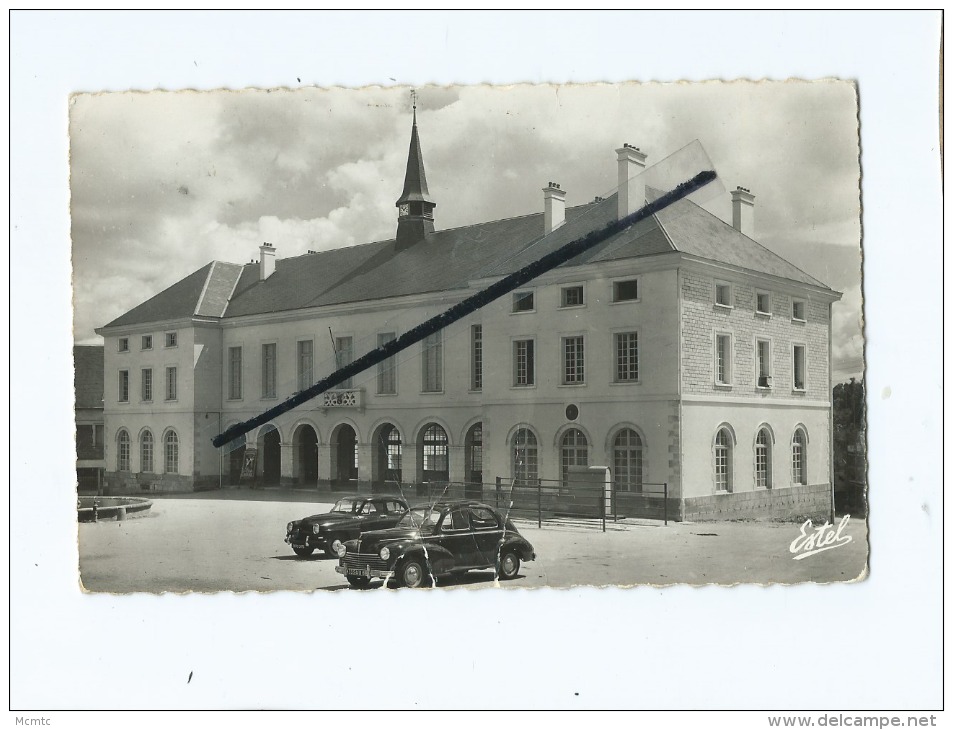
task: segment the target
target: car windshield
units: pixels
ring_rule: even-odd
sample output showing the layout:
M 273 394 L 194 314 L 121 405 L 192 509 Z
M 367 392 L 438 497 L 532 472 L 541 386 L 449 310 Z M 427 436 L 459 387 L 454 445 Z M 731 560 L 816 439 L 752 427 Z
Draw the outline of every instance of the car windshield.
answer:
M 429 507 L 413 508 L 404 514 L 399 521 L 398 526 L 407 528 L 434 527 L 439 520 L 440 516 L 440 511 L 432 511 Z
M 359 498 L 346 498 L 338 501 L 331 510 L 332 513 L 353 513 L 358 511 L 364 500 Z

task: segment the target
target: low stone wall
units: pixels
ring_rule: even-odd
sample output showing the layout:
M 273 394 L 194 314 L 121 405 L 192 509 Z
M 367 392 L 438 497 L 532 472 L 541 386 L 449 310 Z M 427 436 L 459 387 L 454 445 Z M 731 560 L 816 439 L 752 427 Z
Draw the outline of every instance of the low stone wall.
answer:
M 115 472 L 106 472 L 103 490 L 104 495 L 168 493 L 201 491 L 219 488 L 219 481 L 217 476 L 209 477 L 198 477 L 176 474 L 162 474 Z
M 821 519 L 830 517 L 831 501 L 830 484 L 812 485 L 758 490 L 754 491 L 684 498 L 684 520 L 697 522 L 706 521 L 757 518 L 781 519 L 799 517 Z

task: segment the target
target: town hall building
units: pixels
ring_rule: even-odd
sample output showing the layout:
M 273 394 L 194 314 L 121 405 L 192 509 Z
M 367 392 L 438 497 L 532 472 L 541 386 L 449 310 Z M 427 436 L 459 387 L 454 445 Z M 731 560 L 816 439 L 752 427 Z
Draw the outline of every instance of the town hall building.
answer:
M 648 196 L 640 177 L 648 155 L 629 144 L 617 149 L 618 193 L 567 209 L 562 186 L 549 182 L 536 213 L 446 230 L 437 227 L 437 202 L 429 193 L 415 113 L 394 239 L 280 259 L 280 242 L 261 244 L 258 260 L 247 264 L 213 261 L 96 331 L 105 338 L 105 480 L 110 493 L 212 489 L 243 483 L 296 485 L 319 489 L 373 489 L 392 484 L 492 484 L 499 478 L 518 485 L 556 484 L 571 492 L 574 466 L 605 465 L 620 503 L 666 484 L 675 519 L 827 514 L 831 504 L 831 306 L 841 295 L 753 240 L 754 195 L 743 187 L 733 191 L 731 225 L 689 200 L 681 200 L 382 363 L 220 450 L 211 439 L 234 424 L 250 419 L 351 361 L 564 244 L 640 209 Z

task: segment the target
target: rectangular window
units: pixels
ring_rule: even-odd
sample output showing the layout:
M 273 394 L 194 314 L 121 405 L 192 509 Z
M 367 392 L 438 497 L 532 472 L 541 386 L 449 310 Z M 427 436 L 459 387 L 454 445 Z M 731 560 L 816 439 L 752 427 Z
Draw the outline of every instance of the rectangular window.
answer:
M 93 428 L 93 437 L 94 441 L 93 445 L 98 448 L 102 448 L 104 444 L 104 425 L 95 425 Z
M 152 368 L 147 368 L 141 370 L 141 400 L 145 402 L 152 402 Z
M 172 401 L 177 400 L 177 367 L 166 367 L 166 401 Z
M 731 299 L 731 288 L 729 284 L 721 283 L 715 283 L 715 303 L 718 305 L 728 307 L 732 306 Z
M 129 370 L 119 370 L 118 391 L 118 398 L 119 402 L 129 402 Z
M 631 301 L 635 301 L 639 299 L 639 283 L 638 279 L 632 279 L 630 280 L 613 282 L 613 302 Z
M 582 286 L 570 286 L 561 289 L 561 307 L 571 307 L 582 306 L 584 303 L 584 291 Z
M 377 385 L 377 390 L 378 394 L 396 394 L 396 369 L 397 365 L 395 357 L 392 356 L 378 364 Z M 395 333 L 379 333 L 377 337 L 377 346 L 382 347 L 396 339 Z
M 806 390 L 806 347 L 802 345 L 794 345 L 793 350 L 793 386 L 795 390 Z
M 304 391 L 312 385 L 313 381 L 313 340 L 303 340 L 297 342 L 297 371 L 298 391 Z
M 584 338 L 581 336 L 563 337 L 563 384 L 581 384 L 585 382 L 584 356 Z
M 276 381 L 277 371 L 277 346 L 275 342 L 262 345 L 262 381 L 261 396 L 264 398 L 273 398 L 277 397 Z
M 165 335 L 165 347 L 170 348 L 177 347 L 177 332 L 166 332 Z
M 639 374 L 638 333 L 632 332 L 630 333 L 616 333 L 615 338 L 615 357 L 616 365 L 615 382 L 638 382 Z
M 118 352 L 129 352 L 129 341 L 128 337 L 122 337 L 118 339 Z
M 141 338 L 141 350 L 151 350 L 153 347 L 153 340 L 152 335 L 143 335 Z
M 771 387 L 770 350 L 770 343 L 766 340 L 757 340 L 756 346 L 757 356 L 758 377 L 757 384 L 760 387 Z
M 242 347 L 229 347 L 228 370 L 229 384 L 228 397 L 232 400 L 237 400 L 242 398 Z
M 763 292 L 758 292 L 756 295 L 756 303 L 757 313 L 762 314 L 770 314 L 771 311 L 770 306 L 770 294 Z
M 334 341 L 336 370 L 351 364 L 353 360 L 353 338 L 349 336 L 336 337 Z M 352 387 L 352 378 L 350 377 L 335 387 L 345 389 Z
M 717 384 L 726 385 L 731 383 L 731 335 L 723 334 L 716 335 L 715 371 Z
M 535 310 L 534 297 L 534 292 L 517 292 L 513 294 L 513 312 L 531 312 Z
M 800 300 L 793 300 L 792 307 L 792 319 L 799 321 L 805 321 L 806 319 L 805 313 L 806 309 L 805 302 Z
M 527 340 L 515 340 L 513 344 L 513 364 L 514 378 L 513 382 L 514 386 L 530 386 L 535 385 L 534 340 L 529 339 Z
M 439 392 L 443 391 L 442 374 L 442 330 L 438 330 L 425 338 L 423 343 L 422 374 L 422 392 Z
M 482 390 L 483 365 L 482 340 L 482 324 L 471 325 L 471 390 L 476 391 Z

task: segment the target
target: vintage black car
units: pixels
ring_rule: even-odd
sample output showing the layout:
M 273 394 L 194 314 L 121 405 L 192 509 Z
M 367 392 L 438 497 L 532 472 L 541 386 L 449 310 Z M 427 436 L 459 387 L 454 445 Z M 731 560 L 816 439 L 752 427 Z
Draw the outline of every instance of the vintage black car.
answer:
M 433 578 L 480 569 L 494 568 L 499 579 L 511 579 L 517 576 L 521 561 L 533 561 L 536 556 L 532 545 L 520 535 L 514 524 L 493 508 L 479 502 L 462 500 L 415 506 L 403 515 L 395 528 L 363 532 L 360 538 L 338 545 L 336 551 L 340 558 L 336 571 L 343 574 L 353 587 L 367 587 L 373 578 L 382 578 L 388 584 L 416 587 L 432 585 Z
M 391 496 L 350 496 L 338 500 L 329 513 L 314 515 L 288 523 L 285 540 L 298 556 L 309 556 L 317 549 L 323 549 L 328 555 L 335 556 L 335 544 L 356 538 L 364 531 L 394 527 L 407 509 L 407 504 L 402 498 Z

